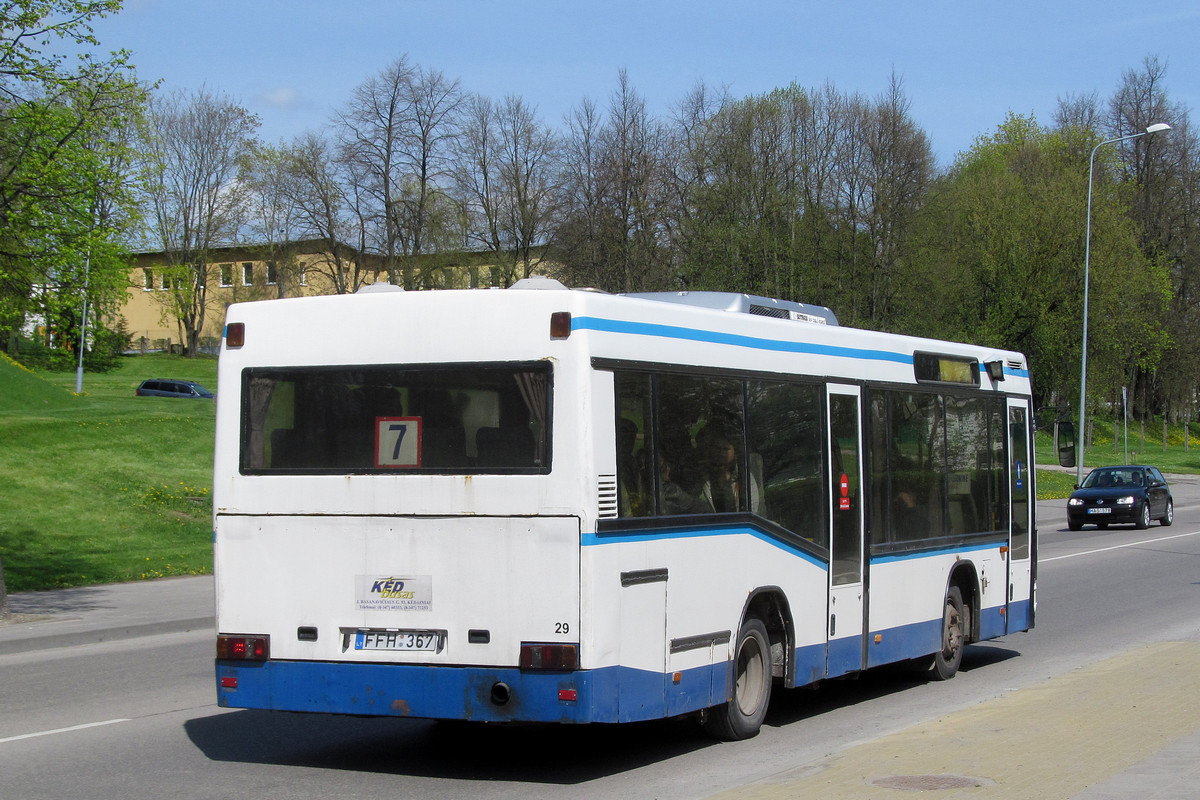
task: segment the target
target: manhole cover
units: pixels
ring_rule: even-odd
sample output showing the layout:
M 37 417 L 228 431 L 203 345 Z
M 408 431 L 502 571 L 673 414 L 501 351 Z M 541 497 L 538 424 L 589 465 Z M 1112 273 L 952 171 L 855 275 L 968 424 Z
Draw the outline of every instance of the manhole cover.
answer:
M 993 782 L 984 779 L 967 776 L 955 775 L 937 774 L 933 775 L 900 775 L 881 778 L 874 780 L 872 784 L 880 787 L 899 790 L 918 791 L 940 790 L 964 788 L 973 788 L 989 785 Z

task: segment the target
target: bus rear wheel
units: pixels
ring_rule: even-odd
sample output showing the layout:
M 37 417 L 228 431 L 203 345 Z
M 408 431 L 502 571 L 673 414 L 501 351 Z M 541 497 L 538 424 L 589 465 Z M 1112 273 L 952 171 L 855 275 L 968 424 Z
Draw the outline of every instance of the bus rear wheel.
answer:
M 966 618 L 965 609 L 960 589 L 953 585 L 947 592 L 944 605 L 941 644 L 941 649 L 933 655 L 930 673 L 937 680 L 948 680 L 954 677 L 961 663 L 966 638 Z
M 715 738 L 730 741 L 751 738 L 759 732 L 768 708 L 772 684 L 772 669 L 770 641 L 766 626 L 760 619 L 751 617 L 744 622 L 739 632 L 734 655 L 734 672 L 731 696 L 728 702 L 705 710 L 703 721 L 704 729 Z

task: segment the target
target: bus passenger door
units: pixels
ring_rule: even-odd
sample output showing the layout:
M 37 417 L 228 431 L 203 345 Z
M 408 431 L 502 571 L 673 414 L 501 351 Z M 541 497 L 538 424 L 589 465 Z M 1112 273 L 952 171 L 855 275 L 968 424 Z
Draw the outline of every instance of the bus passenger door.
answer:
M 829 581 L 827 675 L 831 677 L 863 669 L 864 645 L 863 521 L 860 392 L 859 387 L 830 385 L 828 389 L 828 470 L 830 490 L 830 560 Z
M 1006 622 L 1007 633 L 1028 629 L 1032 622 L 1032 518 L 1033 462 L 1030 444 L 1028 401 L 1010 399 L 1008 403 L 1009 453 L 1009 485 L 1011 505 L 1010 524 L 1010 541 Z

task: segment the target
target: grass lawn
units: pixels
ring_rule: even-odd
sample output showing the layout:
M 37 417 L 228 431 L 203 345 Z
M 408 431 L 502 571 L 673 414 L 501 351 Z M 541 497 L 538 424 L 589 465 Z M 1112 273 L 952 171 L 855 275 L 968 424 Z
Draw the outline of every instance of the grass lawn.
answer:
M 123 358 L 119 368 L 108 374 L 85 374 L 82 395 L 74 395 L 75 373 L 33 373 L 0 358 L 0 475 L 0 551 L 7 590 L 13 592 L 212 572 L 211 500 L 214 402 L 199 400 L 134 397 L 135 386 L 148 377 L 192 379 L 216 391 L 216 360 L 155 355 Z
M 216 392 L 216 360 L 156 354 L 123 358 L 119 368 L 107 374 L 85 374 L 83 395 L 75 396 L 75 373 L 30 372 L 0 355 L 0 503 L 0 555 L 8 592 L 28 591 L 212 572 L 211 503 L 214 403 L 201 400 L 134 397 L 135 387 L 146 378 L 192 379 Z M 1140 425 L 1130 430 L 1130 460 L 1154 464 L 1167 473 L 1200 473 L 1200 424 L 1195 427 L 1189 449 L 1184 449 L 1182 425 L 1171 428 L 1164 453 L 1161 422 L 1142 438 Z M 1113 425 L 1096 422 L 1094 444 L 1084 456 L 1087 468 L 1124 462 L 1124 438 L 1113 439 Z M 1075 483 L 1075 471 L 1040 468 L 1038 472 L 1039 499 L 1066 498 Z M 1054 463 L 1051 438 L 1039 432 L 1035 446 L 1042 466 Z
M 1109 421 L 1097 420 L 1094 426 L 1094 441 L 1084 454 L 1084 476 L 1094 467 L 1124 464 L 1127 449 L 1130 463 L 1154 465 L 1166 474 L 1200 474 L 1200 423 L 1192 424 L 1188 430 L 1189 440 L 1185 448 L 1183 424 L 1168 427 L 1165 448 L 1161 421 L 1146 425 L 1143 439 L 1141 423 L 1131 423 L 1128 430 L 1128 440 L 1124 428 Z M 1076 468 L 1064 471 L 1056 467 L 1049 469 L 1039 469 L 1037 475 L 1039 500 L 1064 499 L 1069 496 L 1076 482 Z M 1039 431 L 1034 441 L 1039 465 L 1052 465 L 1056 463 L 1052 437 Z

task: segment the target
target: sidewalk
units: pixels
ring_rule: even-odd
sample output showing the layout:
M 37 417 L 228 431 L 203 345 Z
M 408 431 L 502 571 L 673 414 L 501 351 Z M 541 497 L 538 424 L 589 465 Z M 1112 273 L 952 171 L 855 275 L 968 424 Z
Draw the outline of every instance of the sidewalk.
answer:
M 57 647 L 117 640 L 149 635 L 205 629 L 215 630 L 213 577 L 206 575 L 49 591 L 9 594 L 9 605 L 14 619 L 0 624 L 0 655 Z

